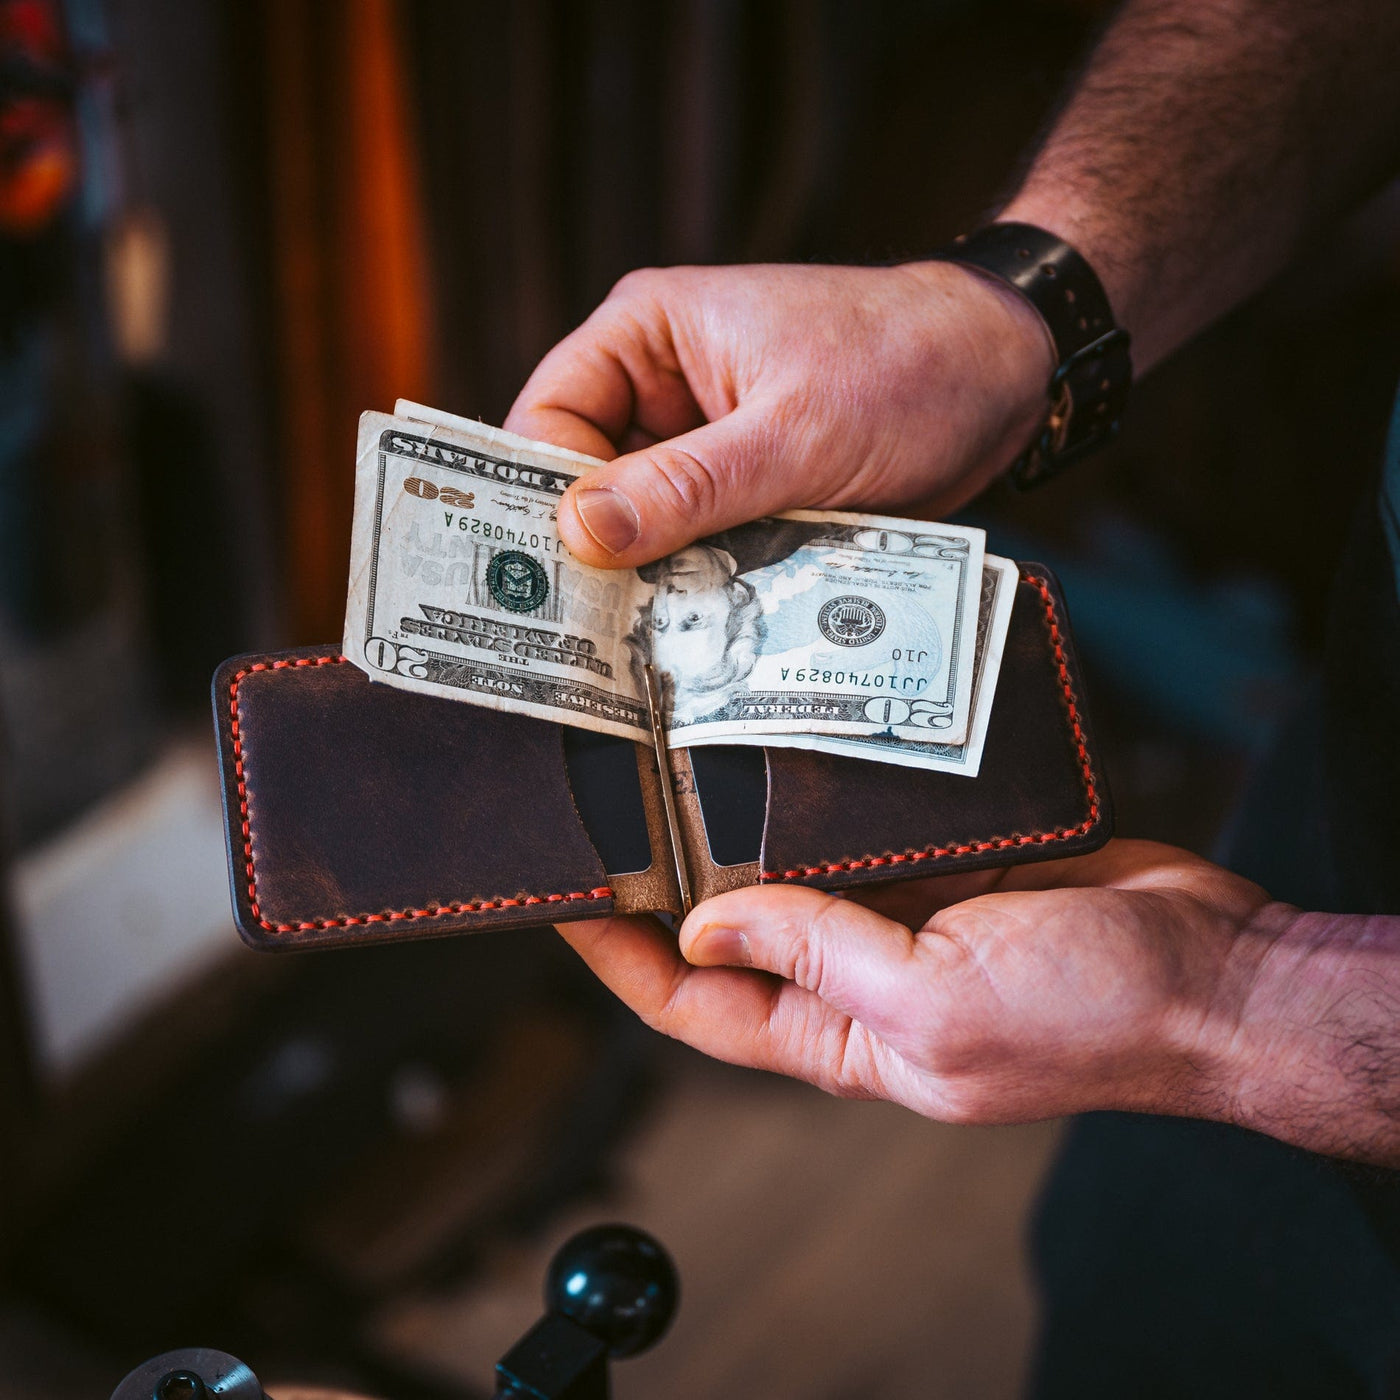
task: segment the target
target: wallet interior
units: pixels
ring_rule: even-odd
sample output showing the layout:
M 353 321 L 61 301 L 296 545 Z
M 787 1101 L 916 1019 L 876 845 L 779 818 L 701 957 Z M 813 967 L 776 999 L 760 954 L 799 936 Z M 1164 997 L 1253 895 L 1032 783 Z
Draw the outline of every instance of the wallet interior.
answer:
M 680 891 L 655 752 L 642 744 L 376 685 L 330 647 L 229 660 L 214 683 L 235 915 L 242 936 L 258 948 L 286 948 L 426 936 L 641 911 L 681 913 Z M 1020 579 L 979 774 L 971 778 L 786 748 L 700 747 L 669 754 L 682 857 L 697 902 L 725 889 L 765 882 L 803 883 L 834 890 L 971 868 L 1082 853 L 1100 846 L 1111 833 L 1111 807 L 1094 751 L 1062 597 L 1047 569 L 1027 563 Z

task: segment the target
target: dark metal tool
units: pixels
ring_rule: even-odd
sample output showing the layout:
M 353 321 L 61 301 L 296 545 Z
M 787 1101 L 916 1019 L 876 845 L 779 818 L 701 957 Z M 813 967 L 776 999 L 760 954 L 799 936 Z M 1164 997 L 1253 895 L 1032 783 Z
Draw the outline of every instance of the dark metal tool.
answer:
M 188 1348 L 165 1353 L 147 1361 L 130 1372 L 113 1393 L 111 1400 L 268 1400 L 250 1367 L 230 1355 L 210 1348 Z
M 545 1282 L 546 1313 L 506 1354 L 496 1367 L 496 1400 L 609 1400 L 608 1361 L 633 1356 L 657 1342 L 669 1327 L 679 1302 L 679 1279 L 667 1250 L 649 1235 L 626 1225 L 603 1225 L 586 1230 L 570 1238 L 552 1259 Z M 206 1347 L 167 1352 L 138 1366 L 117 1387 L 110 1400 L 271 1400 L 248 1365 L 227 1354 Z
M 650 723 L 661 782 L 662 799 L 684 916 L 689 914 L 693 906 L 693 898 L 674 796 L 674 778 L 669 755 L 656 672 L 650 663 L 643 667 Z

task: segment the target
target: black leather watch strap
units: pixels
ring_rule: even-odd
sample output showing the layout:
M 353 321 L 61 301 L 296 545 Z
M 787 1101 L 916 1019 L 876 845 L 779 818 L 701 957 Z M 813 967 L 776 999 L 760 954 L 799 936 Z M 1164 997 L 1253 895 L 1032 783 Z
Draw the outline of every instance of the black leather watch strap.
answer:
M 1014 287 L 1041 316 L 1054 342 L 1058 364 L 1048 387 L 1049 409 L 1046 422 L 1034 441 L 1010 468 L 1013 481 L 1023 489 L 1050 478 L 1079 457 L 1106 443 L 1116 432 L 1132 378 L 1129 334 L 1116 326 L 1106 292 L 1090 264 L 1066 242 L 1031 224 L 1007 222 L 991 224 L 955 240 L 932 257 L 976 268 Z

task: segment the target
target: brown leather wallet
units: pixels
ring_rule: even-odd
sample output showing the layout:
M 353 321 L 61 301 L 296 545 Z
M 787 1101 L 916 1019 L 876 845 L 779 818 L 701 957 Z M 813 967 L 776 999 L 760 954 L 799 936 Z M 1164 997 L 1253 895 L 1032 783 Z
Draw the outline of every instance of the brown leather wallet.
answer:
M 231 658 L 216 671 L 213 687 L 235 918 L 244 940 L 262 950 L 357 944 L 596 917 L 613 912 L 681 911 L 655 752 L 645 745 L 374 684 L 331 647 Z M 697 900 L 754 883 L 798 883 L 833 890 L 1092 851 L 1112 834 L 1111 804 L 1092 742 L 1062 594 L 1049 570 L 1023 563 L 980 770 L 975 779 L 787 748 L 713 747 L 671 752 L 682 855 Z

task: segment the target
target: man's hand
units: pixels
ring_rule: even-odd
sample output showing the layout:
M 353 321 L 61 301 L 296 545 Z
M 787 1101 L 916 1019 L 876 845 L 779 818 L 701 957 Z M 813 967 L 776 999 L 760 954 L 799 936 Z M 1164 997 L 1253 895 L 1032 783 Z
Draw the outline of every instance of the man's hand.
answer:
M 1271 901 L 1260 888 L 1181 850 L 1121 840 L 1088 857 L 889 887 L 864 904 L 800 887 L 759 887 L 726 893 L 694 909 L 677 940 L 650 920 L 625 918 L 562 925 L 560 930 L 604 981 L 651 1025 L 719 1058 L 789 1074 L 841 1095 L 890 1099 L 937 1119 L 965 1122 L 1023 1121 L 1107 1107 L 1235 1121 L 1318 1151 L 1400 1164 L 1400 920 L 1311 915 Z
M 949 263 L 916 263 L 883 270 L 789 265 L 644 271 L 626 276 L 588 321 L 546 355 L 506 420 L 508 429 L 614 461 L 568 491 L 559 514 L 560 534 L 578 558 L 597 566 L 636 566 L 717 530 L 784 508 L 808 506 L 945 514 L 972 497 L 1027 446 L 1044 416 L 1054 351 L 1038 316 L 1009 288 Z M 1267 281 L 1306 241 L 1394 173 L 1400 146 L 1400 92 L 1392 60 L 1400 34 L 1400 7 L 1390 0 L 1324 6 L 1313 0 L 1127 0 L 1002 217 L 1035 223 L 1069 241 L 1097 269 L 1119 323 L 1132 333 L 1138 375 Z
M 605 458 L 617 458 L 570 489 L 559 511 L 560 534 L 578 558 L 597 566 L 633 566 L 660 557 L 703 535 L 794 506 L 947 511 L 975 495 L 1028 444 L 1046 410 L 1046 387 L 1055 364 L 1050 339 L 1035 313 L 1013 292 L 956 265 L 926 263 L 887 268 L 764 266 L 655 270 L 630 274 L 586 322 L 545 356 L 521 393 L 505 425 L 509 430 Z

